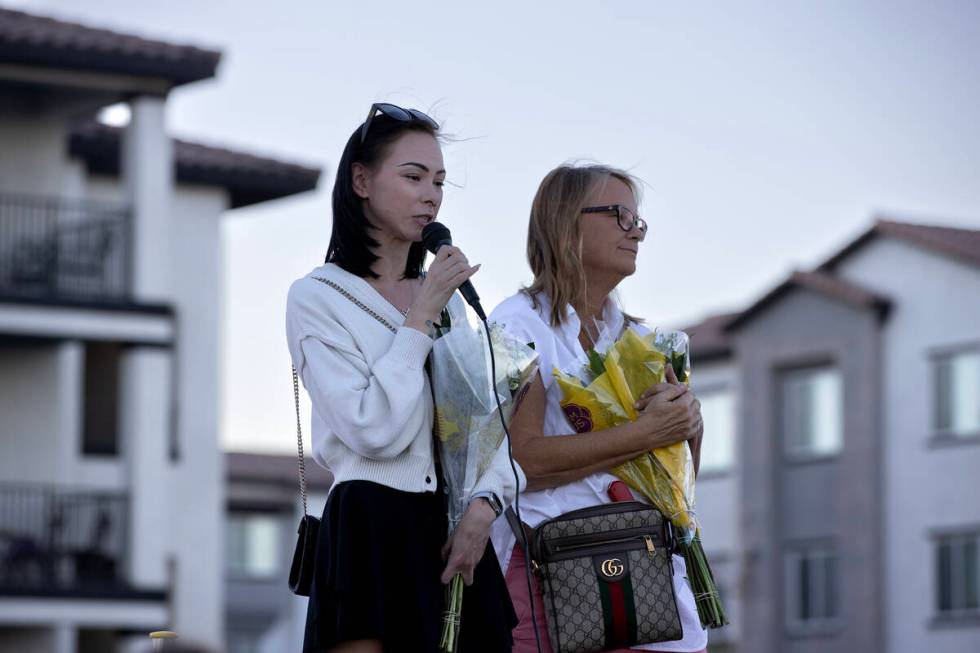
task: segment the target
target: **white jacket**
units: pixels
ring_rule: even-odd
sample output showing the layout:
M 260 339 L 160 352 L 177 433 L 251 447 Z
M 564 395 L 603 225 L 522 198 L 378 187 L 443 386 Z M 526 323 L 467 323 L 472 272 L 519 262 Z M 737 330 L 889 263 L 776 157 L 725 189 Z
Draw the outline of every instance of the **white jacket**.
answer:
M 286 331 L 291 359 L 312 401 L 312 442 L 314 459 L 333 473 L 336 483 L 352 480 L 372 481 L 407 492 L 435 492 L 438 482 L 433 456 L 433 407 L 430 387 L 424 365 L 433 343 L 429 336 L 403 325 L 404 316 L 363 279 L 329 263 L 319 267 L 292 284 L 287 298 Z M 506 506 L 513 501 L 517 489 L 504 444 L 472 493 L 494 492 Z M 394 332 L 337 290 L 316 278 L 330 280 L 397 330 Z M 519 472 L 521 489 L 527 484 L 523 475 Z

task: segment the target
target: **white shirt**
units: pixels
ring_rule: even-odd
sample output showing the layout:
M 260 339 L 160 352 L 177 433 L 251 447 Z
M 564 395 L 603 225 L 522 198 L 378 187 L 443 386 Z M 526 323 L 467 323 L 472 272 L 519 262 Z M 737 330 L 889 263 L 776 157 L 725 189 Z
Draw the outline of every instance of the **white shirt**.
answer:
M 424 364 L 434 342 L 428 335 L 403 325 L 404 316 L 365 280 L 331 263 L 318 267 L 291 285 L 287 301 L 286 320 L 287 340 L 292 361 L 312 401 L 312 455 L 319 464 L 331 470 L 337 483 L 352 480 L 367 480 L 408 492 L 435 492 L 438 482 L 433 454 L 433 408 L 431 391 Z M 500 446 L 491 465 L 474 487 L 472 495 L 491 491 L 508 505 L 518 491 L 505 446 Z M 351 300 L 357 301 L 393 327 L 393 331 Z M 332 282 L 344 290 L 348 297 L 319 279 Z
M 539 307 L 535 309 L 530 298 L 524 293 L 519 293 L 501 302 L 490 315 L 490 320 L 498 323 L 509 333 L 525 342 L 534 342 L 546 395 L 544 434 L 548 436 L 561 436 L 575 434 L 560 406 L 562 391 L 554 379 L 553 368 L 578 376 L 589 360 L 579 341 L 581 326 L 578 316 L 570 305 L 566 307 L 566 321 L 562 327 L 551 326 L 549 299 L 539 294 Z M 533 527 L 546 520 L 572 510 L 611 502 L 607 492 L 609 484 L 619 479 L 604 471 L 562 486 L 540 491 L 520 493 L 521 520 Z M 640 646 L 635 648 L 661 651 L 684 652 L 699 651 L 707 646 L 707 632 L 701 625 L 690 584 L 686 577 L 686 567 L 683 557 L 674 554 L 673 562 L 675 593 L 683 631 L 682 640 Z M 601 321 L 596 324 L 598 335 L 595 341 L 595 349 L 603 353 L 621 334 L 624 324 L 623 312 L 612 301 L 607 301 Z M 498 519 L 493 526 L 491 538 L 503 570 L 507 568 L 516 539 L 505 519 Z M 650 331 L 633 323 L 630 327 L 642 334 Z

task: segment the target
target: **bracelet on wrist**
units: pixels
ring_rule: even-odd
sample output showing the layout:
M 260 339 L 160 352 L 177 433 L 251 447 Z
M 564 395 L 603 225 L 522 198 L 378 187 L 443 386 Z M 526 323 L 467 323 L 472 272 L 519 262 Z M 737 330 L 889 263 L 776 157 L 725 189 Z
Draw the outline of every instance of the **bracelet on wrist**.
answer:
M 478 499 L 484 499 L 494 512 L 495 517 L 499 517 L 503 512 L 503 505 L 499 498 L 493 492 L 480 492 L 472 497 L 471 502 Z

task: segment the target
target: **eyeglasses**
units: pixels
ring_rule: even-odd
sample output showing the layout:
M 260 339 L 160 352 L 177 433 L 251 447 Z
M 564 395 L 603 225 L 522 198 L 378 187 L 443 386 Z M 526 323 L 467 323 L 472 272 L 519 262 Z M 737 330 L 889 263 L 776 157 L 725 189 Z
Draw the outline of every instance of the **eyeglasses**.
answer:
M 439 125 L 434 119 L 422 112 L 415 109 L 405 109 L 389 103 L 376 103 L 372 105 L 367 118 L 362 126 L 360 143 L 363 144 L 366 138 L 371 123 L 377 113 L 382 113 L 388 117 L 400 122 L 420 122 L 429 126 L 435 130 L 439 130 Z
M 617 218 L 617 223 L 622 230 L 628 232 L 635 228 L 638 229 L 645 235 L 648 227 L 647 223 L 626 206 L 618 204 L 612 205 L 588 207 L 582 209 L 580 213 L 615 213 Z

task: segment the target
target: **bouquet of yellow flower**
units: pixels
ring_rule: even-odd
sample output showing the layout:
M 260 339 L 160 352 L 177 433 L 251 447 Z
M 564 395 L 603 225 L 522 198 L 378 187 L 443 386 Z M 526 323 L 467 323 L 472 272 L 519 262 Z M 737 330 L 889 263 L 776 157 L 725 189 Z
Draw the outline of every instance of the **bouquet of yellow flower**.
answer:
M 593 350 L 589 351 L 589 366 L 578 377 L 554 369 L 554 376 L 563 392 L 562 407 L 572 426 L 579 432 L 599 431 L 636 419 L 635 402 L 646 389 L 665 380 L 667 366 L 671 365 L 679 382 L 688 383 L 690 378 L 690 363 L 687 335 L 680 331 L 656 332 L 643 336 L 627 328 L 623 335 L 602 355 Z M 650 451 L 614 468 L 611 472 L 648 500 L 669 519 L 675 530 L 680 551 L 685 558 L 701 622 L 707 628 L 718 628 L 728 623 L 700 538 L 700 530 L 695 518 L 694 471 L 693 458 L 686 441 Z

